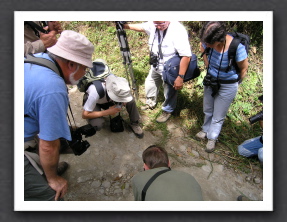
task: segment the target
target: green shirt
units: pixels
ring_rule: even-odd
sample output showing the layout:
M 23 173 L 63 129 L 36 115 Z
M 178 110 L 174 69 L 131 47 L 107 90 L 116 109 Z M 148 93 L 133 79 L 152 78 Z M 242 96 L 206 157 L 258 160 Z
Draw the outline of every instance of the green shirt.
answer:
M 157 177 L 150 186 L 147 191 L 145 200 L 148 201 L 202 201 L 202 195 L 201 188 L 197 181 L 196 181 L 194 177 L 187 173 L 175 170 L 171 170 L 164 173 Z M 134 197 L 136 201 L 141 201 L 141 196 L 142 190 L 145 185 L 152 176 L 157 172 L 168 168 L 166 167 L 160 167 L 158 168 L 152 169 L 144 171 L 137 174 L 133 177 L 132 182 Z

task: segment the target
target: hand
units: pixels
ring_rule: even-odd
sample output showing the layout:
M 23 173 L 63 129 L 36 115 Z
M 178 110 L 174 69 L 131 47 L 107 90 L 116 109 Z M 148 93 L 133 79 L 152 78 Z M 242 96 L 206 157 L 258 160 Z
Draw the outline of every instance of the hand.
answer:
M 40 39 L 43 43 L 46 49 L 56 44 L 57 40 L 56 36 L 56 32 L 55 31 L 51 31 L 47 34 L 45 34 L 40 32 Z M 48 30 L 48 26 L 43 28 L 46 30 Z
M 116 28 L 119 29 L 124 29 L 125 28 L 125 24 L 127 24 L 127 22 L 125 21 L 116 21 Z
M 238 81 L 238 85 L 242 84 L 243 79 L 242 78 Z
M 181 90 L 183 86 L 183 79 L 182 78 L 178 76 L 175 80 L 174 82 L 174 86 L 173 86 L 175 90 Z
M 63 177 L 57 176 L 55 177 L 52 178 L 54 179 L 49 179 L 48 182 L 49 186 L 54 190 L 56 191 L 55 200 L 56 201 L 60 199 L 58 198 L 63 198 L 66 193 L 68 188 L 68 184 L 67 179 L 66 181 Z
M 109 107 L 108 112 L 109 110 L 109 115 L 114 115 L 121 111 L 121 108 L 117 108 L 115 104 L 114 106 Z
M 57 33 L 55 34 L 60 34 L 63 30 L 61 25 L 60 22 L 56 21 L 49 21 L 48 23 L 49 31 L 54 31 Z

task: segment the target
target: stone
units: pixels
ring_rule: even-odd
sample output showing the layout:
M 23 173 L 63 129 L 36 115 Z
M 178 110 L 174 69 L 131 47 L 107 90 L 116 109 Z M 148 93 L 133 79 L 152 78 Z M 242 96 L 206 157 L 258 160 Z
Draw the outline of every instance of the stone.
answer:
M 111 185 L 112 184 L 108 181 L 104 181 L 102 184 L 103 187 L 105 188 L 109 188 Z
M 82 176 L 78 178 L 77 181 L 78 183 L 82 183 L 87 181 L 91 179 L 89 176 Z
M 223 172 L 224 168 L 224 166 L 222 165 L 218 165 L 214 166 L 214 169 L 218 172 Z
M 109 139 L 110 138 L 106 137 L 104 138 L 104 142 L 108 144 L 109 143 Z
M 253 181 L 255 184 L 259 184 L 261 182 L 260 178 L 254 177 Z
M 195 157 L 199 157 L 199 153 L 197 151 L 193 150 L 191 150 L 192 155 Z
M 187 148 L 186 146 L 182 145 L 180 145 L 179 148 L 181 152 L 185 152 Z
M 122 190 L 121 189 L 117 189 L 113 192 L 116 194 L 118 194 L 122 193 Z
M 94 181 L 93 181 L 91 185 L 93 187 L 100 187 L 101 186 L 101 182 L 98 180 Z
M 249 182 L 250 180 L 251 182 L 251 177 L 250 176 L 246 176 L 245 180 Z
M 210 171 L 211 173 L 211 167 L 208 165 L 203 165 L 202 168 L 204 171 L 209 173 Z

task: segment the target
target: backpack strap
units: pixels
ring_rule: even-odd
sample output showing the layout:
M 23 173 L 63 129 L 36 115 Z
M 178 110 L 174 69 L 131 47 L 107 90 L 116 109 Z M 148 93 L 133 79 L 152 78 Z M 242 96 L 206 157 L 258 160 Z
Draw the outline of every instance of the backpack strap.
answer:
M 104 81 L 101 80 L 96 80 L 92 82 L 87 85 L 87 89 L 88 89 L 90 85 L 94 85 L 96 89 L 98 94 L 99 94 L 100 99 L 104 97 L 106 94 L 106 96 L 108 103 L 110 99 L 107 93 L 107 91 L 106 93 L 102 85 L 102 83 Z M 89 94 L 88 94 L 86 89 L 85 92 L 85 93 L 83 97 L 83 107 L 86 102 L 88 98 Z
M 149 187 L 156 178 L 162 174 L 167 172 L 171 170 L 170 167 L 169 169 L 163 170 L 158 172 L 153 175 L 145 185 L 142 191 L 141 200 L 144 201 L 145 201 L 146 192 Z
M 206 54 L 206 56 L 208 56 L 210 52 L 211 48 L 210 47 L 206 47 L 204 51 L 201 55 L 201 59 L 203 56 L 204 55 Z
M 24 63 L 30 63 L 38 65 L 43 66 L 50 69 L 56 73 L 60 76 L 61 76 L 61 74 L 58 68 L 55 63 L 54 63 L 51 61 L 47 59 L 36 57 L 32 56 L 34 55 L 28 54 L 26 58 L 28 58 L 24 60 Z
M 230 44 L 228 51 L 228 66 L 226 70 L 226 72 L 230 71 L 230 70 L 232 66 L 233 64 L 238 72 L 238 67 L 235 60 L 237 48 L 240 43 L 240 39 L 238 38 L 233 37 L 233 38 Z
M 92 82 L 94 86 L 95 86 L 98 93 L 100 97 L 100 99 L 104 97 L 105 95 L 106 94 L 102 84 L 102 81 L 101 80 L 97 80 Z

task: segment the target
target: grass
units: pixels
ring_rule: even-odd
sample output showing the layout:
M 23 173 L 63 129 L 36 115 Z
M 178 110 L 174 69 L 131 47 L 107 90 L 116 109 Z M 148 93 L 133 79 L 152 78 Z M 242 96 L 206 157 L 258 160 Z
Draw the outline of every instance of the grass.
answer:
M 245 158 L 240 156 L 237 152 L 237 146 L 247 139 L 261 135 L 262 131 L 258 123 L 250 125 L 248 119 L 262 110 L 263 105 L 257 98 L 263 94 L 263 50 L 262 45 L 257 46 L 252 44 L 249 54 L 249 68 L 246 78 L 240 86 L 236 97 L 230 107 L 219 138 L 220 144 L 216 154 L 220 156 L 226 160 L 228 166 L 247 172 L 252 169 L 252 165 L 259 166 L 259 161 L 255 158 Z M 202 82 L 205 72 L 202 59 L 200 57 L 198 31 L 200 27 L 200 22 L 184 22 L 189 33 L 192 50 L 199 58 L 198 64 L 202 72 L 198 78 L 185 84 L 183 89 L 179 93 L 177 107 L 172 118 L 177 118 L 181 126 L 188 134 L 192 140 L 195 134 L 200 130 L 203 123 L 203 87 Z M 72 22 L 62 22 L 63 28 L 73 30 L 85 35 L 94 44 L 95 48 L 93 59 L 100 58 L 105 59 L 109 65 L 113 73 L 119 76 L 126 77 L 127 73 L 124 65 L 122 56 L 120 51 L 114 22 L 91 22 L 76 21 Z M 147 42 L 148 38 L 146 34 L 128 30 L 126 30 L 131 54 L 133 69 L 139 91 L 140 98 L 144 98 L 144 82 L 150 67 L 148 63 L 149 57 L 149 51 Z M 150 112 L 144 112 L 148 115 L 149 121 L 143 123 L 145 130 L 154 131 L 161 131 L 162 136 L 161 145 L 165 145 L 170 135 L 167 128 L 166 123 L 158 123 L 154 120 L 161 112 L 161 105 L 164 100 L 162 90 L 161 90 L 158 99 L 159 102 L 156 109 Z M 137 105 L 143 105 L 141 101 L 137 101 Z

